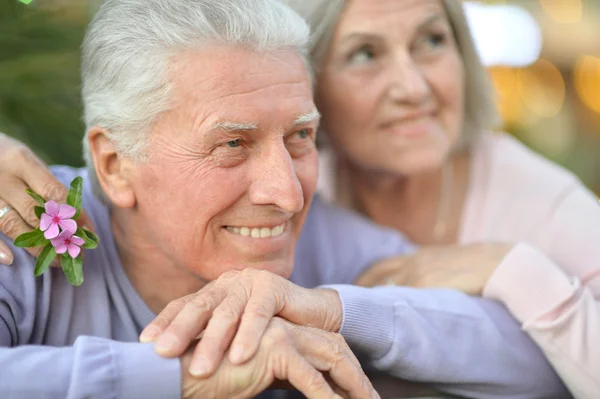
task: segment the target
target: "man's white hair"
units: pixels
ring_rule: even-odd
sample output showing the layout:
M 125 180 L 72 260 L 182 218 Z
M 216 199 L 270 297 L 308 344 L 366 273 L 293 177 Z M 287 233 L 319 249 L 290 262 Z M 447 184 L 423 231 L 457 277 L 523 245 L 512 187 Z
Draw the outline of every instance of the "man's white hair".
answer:
M 309 28 L 303 19 L 287 6 L 276 0 L 107 0 L 100 8 L 87 30 L 82 49 L 82 92 L 86 130 L 98 126 L 107 130 L 119 153 L 141 161 L 147 156 L 149 126 L 164 112 L 169 109 L 171 85 L 168 78 L 169 61 L 175 53 L 209 44 L 240 45 L 259 51 L 271 51 L 283 49 L 292 49 L 298 51 L 306 61 L 309 36 Z M 84 142 L 84 153 L 92 178 L 96 178 L 86 136 Z

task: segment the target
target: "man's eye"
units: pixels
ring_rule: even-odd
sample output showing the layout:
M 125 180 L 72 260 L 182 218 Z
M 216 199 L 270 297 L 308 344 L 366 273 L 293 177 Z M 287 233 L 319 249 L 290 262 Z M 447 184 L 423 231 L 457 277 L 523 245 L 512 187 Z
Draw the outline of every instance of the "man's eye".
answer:
M 304 139 L 309 137 L 310 135 L 310 133 L 308 129 L 304 129 L 302 130 L 301 130 L 297 133 L 299 138 Z
M 226 143 L 228 147 L 232 148 L 236 148 L 240 146 L 240 139 L 237 139 L 229 141 Z

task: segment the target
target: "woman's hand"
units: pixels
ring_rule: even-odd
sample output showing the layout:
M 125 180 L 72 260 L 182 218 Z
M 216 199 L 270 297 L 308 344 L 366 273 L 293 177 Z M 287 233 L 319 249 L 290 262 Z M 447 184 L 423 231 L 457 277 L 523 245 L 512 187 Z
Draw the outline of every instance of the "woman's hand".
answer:
M 203 376 L 212 374 L 220 363 L 226 350 L 230 347 L 229 360 L 234 364 L 242 364 L 256 353 L 264 333 L 273 317 L 277 315 L 297 325 L 314 327 L 326 331 L 337 332 L 341 326 L 342 310 L 340 298 L 336 291 L 325 289 L 305 289 L 294 284 L 284 278 L 269 272 L 246 269 L 242 271 L 233 271 L 225 273 L 196 293 L 171 302 L 144 330 L 139 338 L 143 342 L 156 341 L 156 349 L 159 354 L 169 357 L 180 356 L 202 332 L 202 338 L 195 350 L 194 357 L 191 363 L 191 371 L 194 375 Z
M 363 399 L 380 398 L 364 373 L 358 361 L 342 337 L 338 334 L 324 331 L 314 328 L 295 325 L 277 317 L 269 320 L 255 355 L 244 365 L 233 365 L 225 358 L 214 374 L 207 378 L 198 379 L 186 371 L 193 356 L 191 350 L 181 357 L 183 389 L 183 399 L 244 398 L 254 397 L 268 388 L 276 388 L 272 385 L 278 381 L 287 382 L 308 398 L 350 398 Z
M 484 287 L 497 266 L 502 262 L 513 246 L 508 244 L 474 244 L 463 246 L 424 247 L 412 255 L 387 259 L 376 264 L 361 274 L 356 281 L 357 285 L 369 287 L 385 285 L 397 285 L 418 288 L 445 288 L 458 290 L 470 295 L 481 295 Z
M 5 135 L 0 132 L 0 215 L 0 232 L 4 234 L 13 240 L 19 235 L 39 227 L 39 221 L 34 212 L 34 206 L 38 204 L 26 194 L 25 189 L 29 188 L 40 195 L 45 199 L 65 203 L 68 192 L 68 189 L 55 178 L 44 163 L 25 145 Z M 7 245 L 0 239 L 0 264 L 12 264 L 13 256 Z M 88 229 L 93 230 L 91 219 L 83 212 L 78 220 L 78 224 Z M 37 257 L 42 248 L 31 248 L 26 251 Z

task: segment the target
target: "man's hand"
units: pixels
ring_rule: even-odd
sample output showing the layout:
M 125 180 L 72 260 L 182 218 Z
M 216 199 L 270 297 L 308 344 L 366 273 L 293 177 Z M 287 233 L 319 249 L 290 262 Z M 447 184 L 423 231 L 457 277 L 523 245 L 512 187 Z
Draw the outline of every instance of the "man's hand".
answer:
M 256 353 L 264 333 L 273 317 L 277 315 L 298 325 L 314 327 L 326 331 L 337 332 L 341 326 L 342 316 L 341 299 L 336 291 L 324 289 L 307 289 L 297 286 L 286 279 L 269 272 L 246 269 L 242 271 L 233 271 L 225 273 L 218 279 L 212 282 L 196 293 L 171 302 L 144 330 L 139 338 L 143 342 L 156 341 L 156 349 L 159 354 L 169 357 L 182 355 L 193 340 L 203 333 L 202 338 L 195 351 L 190 370 L 196 376 L 210 375 L 217 368 L 230 344 L 229 359 L 233 364 L 242 364 Z
M 13 240 L 19 235 L 40 226 L 39 221 L 34 212 L 34 206 L 38 204 L 26 194 L 25 189 L 30 188 L 47 200 L 54 200 L 60 203 L 65 203 L 68 192 L 67 188 L 54 177 L 43 162 L 25 145 L 0 133 L 0 210 L 7 208 L 9 212 L 0 217 L 0 231 Z M 13 256 L 7 245 L 0 240 L 0 264 L 12 264 Z M 92 230 L 92 223 L 88 216 L 82 212 L 77 224 Z M 31 248 L 26 251 L 37 257 L 42 248 Z
M 451 246 L 422 248 L 413 255 L 387 259 L 376 264 L 364 272 L 356 281 L 357 285 L 369 287 L 384 285 L 398 285 L 419 288 L 446 288 L 458 290 L 470 295 L 481 295 L 484 287 L 493 272 L 514 246 L 507 244 L 473 244 L 465 246 Z
M 338 334 L 309 327 L 297 326 L 279 318 L 271 318 L 258 347 L 256 355 L 245 364 L 234 366 L 225 358 L 213 375 L 204 379 L 199 379 L 186 372 L 193 356 L 192 349 L 181 356 L 183 379 L 183 399 L 250 398 L 271 387 L 275 381 L 286 381 L 309 398 L 379 398 L 354 355 L 342 337 Z

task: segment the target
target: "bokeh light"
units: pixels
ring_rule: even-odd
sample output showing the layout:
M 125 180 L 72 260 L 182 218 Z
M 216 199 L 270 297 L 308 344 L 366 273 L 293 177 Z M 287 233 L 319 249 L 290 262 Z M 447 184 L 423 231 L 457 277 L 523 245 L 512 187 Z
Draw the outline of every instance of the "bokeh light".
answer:
M 584 104 L 595 112 L 600 113 L 600 58 L 587 55 L 583 55 L 578 58 L 574 68 L 574 82 L 577 93 Z
M 583 14 L 583 4 L 582 0 L 540 0 L 540 4 L 548 16 L 555 21 L 561 23 L 575 23 L 581 21 Z
M 524 105 L 535 114 L 543 118 L 550 118 L 558 115 L 563 107 L 565 100 L 565 83 L 561 73 L 555 65 L 545 59 L 541 59 L 529 67 L 517 70 L 517 88 Z

